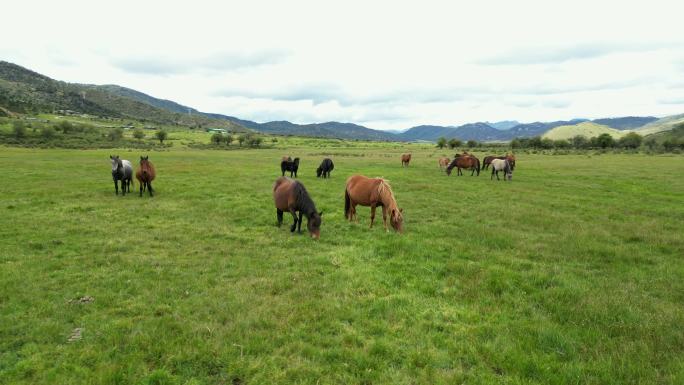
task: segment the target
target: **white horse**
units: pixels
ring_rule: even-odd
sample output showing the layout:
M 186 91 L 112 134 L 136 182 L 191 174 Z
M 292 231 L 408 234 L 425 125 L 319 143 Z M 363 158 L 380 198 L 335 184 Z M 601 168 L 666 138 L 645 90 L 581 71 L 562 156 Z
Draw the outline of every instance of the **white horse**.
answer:
M 118 185 L 117 181 L 121 180 L 122 195 L 126 195 L 126 192 L 130 192 L 130 187 L 132 183 L 133 173 L 133 167 L 130 161 L 126 160 L 122 160 L 118 155 L 114 156 L 110 156 L 111 163 L 112 169 L 112 175 L 115 187 L 115 191 L 118 196 Z
M 492 174 L 490 180 L 492 179 L 496 173 L 497 180 L 500 180 L 498 174 L 499 171 L 504 171 L 505 176 L 504 177 L 504 181 L 508 180 L 512 180 L 512 173 L 513 171 L 511 165 L 507 159 L 493 159 L 491 162 L 492 170 Z

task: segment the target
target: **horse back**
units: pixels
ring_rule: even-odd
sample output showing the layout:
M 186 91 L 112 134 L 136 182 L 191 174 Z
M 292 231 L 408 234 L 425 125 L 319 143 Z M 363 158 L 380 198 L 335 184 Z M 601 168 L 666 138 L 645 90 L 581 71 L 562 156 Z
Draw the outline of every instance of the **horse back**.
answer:
M 346 190 L 352 200 L 359 204 L 366 205 L 379 201 L 379 186 L 382 181 L 380 178 L 370 178 L 360 175 L 354 175 L 347 179 Z

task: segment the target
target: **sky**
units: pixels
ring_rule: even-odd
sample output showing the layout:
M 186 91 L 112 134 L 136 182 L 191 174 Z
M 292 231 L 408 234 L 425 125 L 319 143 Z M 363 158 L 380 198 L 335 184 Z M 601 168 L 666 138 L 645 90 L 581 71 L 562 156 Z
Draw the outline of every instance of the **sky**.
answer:
M 456 125 L 479 121 L 517 120 L 523 122 L 627 116 L 665 116 L 684 112 L 684 1 L 527 1 L 354 1 L 148 1 L 24 1 L 12 3 L 0 26 L 0 59 L 16 63 L 60 81 L 97 84 L 117 84 L 198 109 L 261 122 L 281 120 L 303 123 L 332 121 L 351 122 L 382 130 L 400 130 L 421 124 Z

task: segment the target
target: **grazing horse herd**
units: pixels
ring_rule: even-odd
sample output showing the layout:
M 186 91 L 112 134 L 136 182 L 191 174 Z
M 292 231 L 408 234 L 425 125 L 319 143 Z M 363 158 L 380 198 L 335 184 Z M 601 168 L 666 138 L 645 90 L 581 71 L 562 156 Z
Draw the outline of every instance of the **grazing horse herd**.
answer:
M 276 209 L 278 227 L 282 225 L 284 212 L 288 212 L 292 215 L 294 222 L 290 227 L 290 232 L 301 232 L 302 217 L 307 217 L 307 228 L 312 238 L 319 239 L 322 219 L 322 212 L 317 211 L 316 207 L 307 190 L 301 182 L 291 178 L 296 178 L 300 159 L 286 156 L 281 159 L 281 177 L 278 177 L 273 186 L 273 197 Z M 387 180 L 380 178 L 371 178 L 361 175 L 353 175 L 346 180 L 344 204 L 345 219 L 357 222 L 356 205 L 369 206 L 371 211 L 370 226 L 372 228 L 375 218 L 376 207 L 380 206 L 382 210 L 384 228 L 388 232 L 387 219 L 394 230 L 401 233 L 403 222 L 403 209 L 398 207 L 393 191 Z M 485 157 L 481 167 L 479 159 L 466 151 L 451 160 L 445 156 L 438 159 L 439 168 L 450 175 L 453 168 L 457 168 L 457 175 L 462 175 L 461 169 L 471 170 L 471 177 L 477 172 L 478 177 L 481 169 L 492 167 L 492 179 L 496 176 L 499 181 L 498 171 L 504 171 L 504 181 L 512 179 L 512 173 L 515 167 L 515 156 L 511 154 Z M 130 161 L 110 155 L 115 191 L 117 195 L 119 190 L 118 181 L 121 181 L 122 196 L 131 190 L 133 167 Z M 140 156 L 140 168 L 134 173 L 140 185 L 140 197 L 146 189 L 153 197 L 152 182 L 157 174 L 148 156 Z M 329 178 L 335 163 L 329 158 L 324 158 L 316 171 L 317 177 Z M 402 167 L 408 167 L 411 159 L 411 154 L 401 154 Z M 290 177 L 285 177 L 285 171 L 290 171 Z

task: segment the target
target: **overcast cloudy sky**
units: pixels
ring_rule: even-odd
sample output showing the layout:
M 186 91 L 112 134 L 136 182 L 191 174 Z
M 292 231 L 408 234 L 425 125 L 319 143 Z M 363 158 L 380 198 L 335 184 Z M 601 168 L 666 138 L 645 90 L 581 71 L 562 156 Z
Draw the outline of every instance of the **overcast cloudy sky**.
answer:
M 459 125 L 467 122 L 512 119 L 528 121 L 643 115 L 662 116 L 684 112 L 684 4 L 680 1 L 462 1 L 214 1 L 155 2 L 149 1 L 20 1 L 6 7 L 0 29 L 0 58 L 29 68 L 56 79 L 79 83 L 117 84 L 203 110 L 257 121 L 284 120 L 305 123 L 334 120 L 362 124 L 377 129 L 402 129 L 421 124 Z

